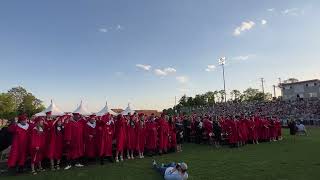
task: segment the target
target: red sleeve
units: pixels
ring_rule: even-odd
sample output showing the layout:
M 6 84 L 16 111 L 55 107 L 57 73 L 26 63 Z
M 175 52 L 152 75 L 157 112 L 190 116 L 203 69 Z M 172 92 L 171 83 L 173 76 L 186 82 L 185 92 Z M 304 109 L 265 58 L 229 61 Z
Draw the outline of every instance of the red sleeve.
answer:
M 9 132 L 14 133 L 16 132 L 17 126 L 16 124 L 13 124 L 9 126 L 8 129 Z
M 36 147 L 40 147 L 40 144 L 39 139 L 37 134 L 37 130 L 36 129 L 32 129 L 31 132 L 31 149 L 36 149 Z
M 71 123 L 72 122 L 67 122 L 69 123 L 64 124 L 64 140 L 67 141 L 71 141 L 72 134 Z

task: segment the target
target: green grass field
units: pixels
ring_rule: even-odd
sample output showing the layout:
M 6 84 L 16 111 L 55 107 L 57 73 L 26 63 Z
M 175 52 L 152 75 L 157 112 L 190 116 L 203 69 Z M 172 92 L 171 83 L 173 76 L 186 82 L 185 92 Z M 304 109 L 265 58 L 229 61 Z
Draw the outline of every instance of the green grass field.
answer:
M 238 180 L 242 179 L 249 180 L 320 180 L 320 128 L 314 128 L 309 130 L 310 136 L 306 137 L 296 137 L 295 141 L 288 135 L 288 131 L 284 129 L 285 138 L 281 141 L 268 143 L 264 143 L 257 145 L 250 145 L 237 149 L 232 149 L 225 147 L 218 149 L 206 145 L 184 144 L 184 152 L 154 157 L 158 162 L 183 161 L 187 162 L 189 166 L 189 179 L 194 180 L 209 179 L 220 180 L 224 179 L 229 180 Z M 142 160 L 127 161 L 119 164 L 94 165 L 80 169 L 75 169 L 68 171 L 46 172 L 33 176 L 28 174 L 19 176 L 4 177 L 0 177 L 0 179 L 13 180 L 13 179 L 22 180 L 60 180 L 64 179 L 91 180 L 162 180 L 161 176 L 151 168 L 151 162 L 152 158 L 147 158 Z

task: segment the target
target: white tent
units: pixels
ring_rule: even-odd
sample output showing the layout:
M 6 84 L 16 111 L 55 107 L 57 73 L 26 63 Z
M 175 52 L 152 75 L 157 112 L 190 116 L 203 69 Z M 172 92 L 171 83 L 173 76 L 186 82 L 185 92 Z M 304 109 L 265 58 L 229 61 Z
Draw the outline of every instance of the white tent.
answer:
M 83 105 L 82 100 L 81 102 L 77 109 L 72 112 L 75 113 L 80 114 L 85 116 L 88 115 L 93 114 L 89 112 Z
M 36 114 L 34 115 L 37 116 L 46 116 L 46 114 L 47 112 L 51 112 L 51 115 L 54 116 L 60 116 L 66 114 L 58 108 L 52 100 L 51 99 L 51 104 L 43 111 Z
M 112 115 L 117 115 L 117 113 L 116 113 L 110 109 L 108 107 L 107 101 L 105 105 L 103 108 L 104 109 L 102 109 L 97 113 L 95 114 L 98 116 L 102 116 L 108 113 Z
M 135 112 L 131 106 L 131 105 L 129 102 L 128 105 L 126 109 L 122 112 L 120 113 L 123 115 L 128 115 L 130 113 L 132 116 Z

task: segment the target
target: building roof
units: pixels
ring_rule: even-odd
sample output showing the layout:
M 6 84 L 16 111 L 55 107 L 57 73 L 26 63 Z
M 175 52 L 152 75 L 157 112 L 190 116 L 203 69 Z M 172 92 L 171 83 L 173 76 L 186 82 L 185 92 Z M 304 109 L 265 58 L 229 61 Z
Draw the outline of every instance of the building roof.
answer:
M 162 113 L 156 110 L 135 110 L 135 112 L 139 114 L 140 113 L 142 113 L 148 116 L 150 116 L 152 113 L 156 116 L 160 116 L 161 114 Z M 119 113 L 123 112 L 125 110 L 121 109 L 112 109 L 114 112 Z
M 140 113 L 146 114 L 144 115 L 151 116 L 149 115 L 154 114 L 156 116 L 161 116 L 161 112 L 160 112 L 156 110 L 137 110 L 135 111 L 139 114 Z
M 315 79 L 311 80 L 301 81 L 290 83 L 281 83 L 280 82 L 279 87 L 284 86 L 293 85 L 298 84 L 302 84 L 311 82 L 315 82 L 316 80 L 316 82 L 320 81 L 319 79 Z

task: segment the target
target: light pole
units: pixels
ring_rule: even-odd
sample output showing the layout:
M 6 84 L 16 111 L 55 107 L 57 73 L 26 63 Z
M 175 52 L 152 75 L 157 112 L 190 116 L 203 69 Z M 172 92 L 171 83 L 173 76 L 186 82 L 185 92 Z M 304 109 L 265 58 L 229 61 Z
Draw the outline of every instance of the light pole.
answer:
M 222 66 L 223 74 L 224 91 L 225 95 L 224 94 L 225 103 L 227 101 L 226 98 L 226 93 L 225 78 L 225 74 L 224 67 L 226 59 L 226 57 L 223 57 L 219 58 L 218 62 L 220 63 L 218 64 Z

